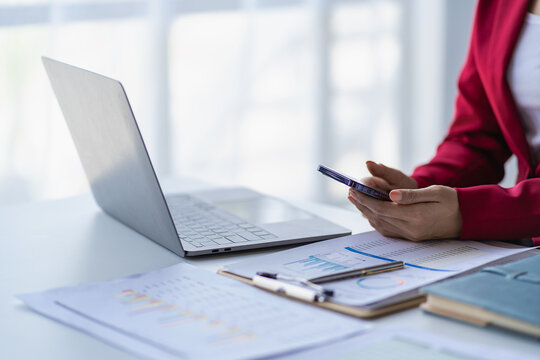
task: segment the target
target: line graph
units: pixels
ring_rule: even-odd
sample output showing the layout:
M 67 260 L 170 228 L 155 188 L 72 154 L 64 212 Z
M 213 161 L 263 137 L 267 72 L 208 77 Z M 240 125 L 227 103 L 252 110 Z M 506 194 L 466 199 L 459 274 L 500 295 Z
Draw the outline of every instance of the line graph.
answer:
M 389 261 L 394 261 L 396 260 L 392 259 L 372 254 L 360 251 L 352 247 L 346 247 L 345 249 L 351 252 L 378 259 Z M 412 267 L 425 270 L 443 272 L 454 272 L 458 270 L 432 268 L 405 262 L 405 266 Z

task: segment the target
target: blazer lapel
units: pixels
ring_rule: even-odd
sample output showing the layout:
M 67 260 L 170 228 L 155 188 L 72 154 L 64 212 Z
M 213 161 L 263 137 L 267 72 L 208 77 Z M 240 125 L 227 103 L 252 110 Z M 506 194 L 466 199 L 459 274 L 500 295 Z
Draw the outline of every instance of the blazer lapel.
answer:
M 498 7 L 494 23 L 493 32 L 491 38 L 490 51 L 484 55 L 489 57 L 486 63 L 491 64 L 492 68 L 491 72 L 493 76 L 491 89 L 492 95 L 491 100 L 493 108 L 509 147 L 516 155 L 520 164 L 520 170 L 531 171 L 532 163 L 531 155 L 519 114 L 507 81 L 507 69 L 510 62 L 523 25 L 524 19 L 528 9 L 529 0 L 504 0 L 498 2 Z M 520 178 L 526 177 L 530 174 L 521 174 Z

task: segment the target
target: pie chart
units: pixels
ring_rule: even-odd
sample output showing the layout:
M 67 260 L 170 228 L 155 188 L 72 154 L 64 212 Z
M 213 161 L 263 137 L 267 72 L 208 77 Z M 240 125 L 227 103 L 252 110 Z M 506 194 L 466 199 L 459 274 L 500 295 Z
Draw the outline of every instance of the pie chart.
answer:
M 357 285 L 362 288 L 374 290 L 388 289 L 398 287 L 404 284 L 406 280 L 396 277 L 385 276 L 371 277 L 368 276 L 357 280 Z

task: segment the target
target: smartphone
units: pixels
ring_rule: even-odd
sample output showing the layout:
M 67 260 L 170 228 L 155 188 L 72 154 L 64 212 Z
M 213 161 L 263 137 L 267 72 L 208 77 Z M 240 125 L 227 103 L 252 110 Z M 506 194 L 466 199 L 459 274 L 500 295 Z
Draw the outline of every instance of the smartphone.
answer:
M 359 181 L 349 177 L 336 171 L 322 165 L 319 165 L 317 170 L 323 174 L 337 181 L 342 183 L 363 193 L 376 199 L 384 201 L 392 201 L 389 197 L 388 193 L 379 191 L 367 186 L 363 184 Z

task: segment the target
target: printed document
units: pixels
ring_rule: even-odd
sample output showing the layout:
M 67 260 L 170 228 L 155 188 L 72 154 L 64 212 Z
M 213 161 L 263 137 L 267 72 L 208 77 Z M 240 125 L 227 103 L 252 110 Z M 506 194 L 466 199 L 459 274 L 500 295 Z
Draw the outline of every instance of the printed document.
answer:
M 152 347 L 172 358 L 203 358 L 238 359 L 260 357 L 281 354 L 359 333 L 369 328 L 370 323 L 284 299 L 231 279 L 182 263 L 164 269 L 112 281 L 51 290 L 57 305 L 73 314 L 99 325 L 88 327 L 86 322 L 78 322 L 72 325 L 103 340 L 100 327 L 121 335 L 110 337 L 106 340 L 122 348 L 130 347 L 134 340 L 143 344 L 138 355 L 153 357 L 148 348 Z M 49 298 L 45 292 L 18 296 L 27 304 L 45 315 L 58 318 L 48 301 L 36 301 Z M 71 321 L 64 314 L 63 321 L 71 325 Z M 127 344 L 123 341 L 122 336 L 127 336 L 129 340 Z
M 388 359 L 411 360 L 511 360 L 517 359 L 524 360 L 532 360 L 536 358 L 520 352 L 514 349 L 507 349 L 498 347 L 481 345 L 471 342 L 460 341 L 429 333 L 411 328 L 387 328 L 389 329 L 376 330 L 368 334 L 333 343 L 329 345 L 283 357 L 281 360 L 301 360 L 305 359 L 316 360 L 341 360 L 364 359 Z
M 502 258 L 532 249 L 496 241 L 484 242 L 457 240 L 434 240 L 419 242 L 388 238 L 374 231 L 315 243 L 239 262 L 225 267 L 225 271 L 249 278 L 261 271 L 310 279 L 324 275 L 362 268 L 383 262 L 404 261 L 406 265 L 404 269 L 390 272 L 327 283 L 323 287 L 334 290 L 333 302 L 355 306 L 368 306 L 375 303 L 383 304 L 381 301 L 409 292 L 427 284 L 462 273 Z

